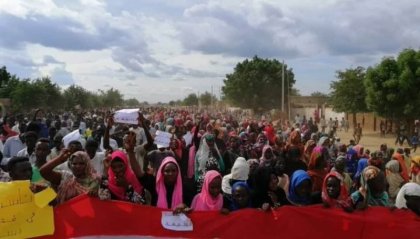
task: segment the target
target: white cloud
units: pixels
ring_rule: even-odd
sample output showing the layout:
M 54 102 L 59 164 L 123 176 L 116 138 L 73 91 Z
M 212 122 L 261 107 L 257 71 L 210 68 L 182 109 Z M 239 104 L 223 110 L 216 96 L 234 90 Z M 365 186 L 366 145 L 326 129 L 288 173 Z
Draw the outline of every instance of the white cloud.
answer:
M 297 87 L 304 93 L 315 91 L 328 91 L 330 82 L 335 76 L 335 71 L 353 66 L 368 66 L 377 62 L 385 55 L 394 55 L 406 47 L 418 48 L 420 36 L 420 2 L 413 0 L 392 1 L 388 0 L 353 1 L 347 0 L 326 0 L 321 3 L 310 0 L 291 1 L 261 0 L 185 0 L 175 1 L 157 0 L 121 1 L 87 0 L 68 1 L 64 0 L 0 1 L 0 60 L 13 73 L 23 77 L 39 77 L 48 73 L 55 80 L 64 83 L 74 82 L 92 91 L 107 85 L 118 89 L 128 97 L 134 97 L 151 102 L 175 100 L 185 97 L 188 93 L 210 91 L 211 87 L 219 88 L 225 75 L 233 70 L 236 63 L 256 54 L 263 57 L 274 57 L 280 60 L 285 59 L 287 64 L 294 69 Z

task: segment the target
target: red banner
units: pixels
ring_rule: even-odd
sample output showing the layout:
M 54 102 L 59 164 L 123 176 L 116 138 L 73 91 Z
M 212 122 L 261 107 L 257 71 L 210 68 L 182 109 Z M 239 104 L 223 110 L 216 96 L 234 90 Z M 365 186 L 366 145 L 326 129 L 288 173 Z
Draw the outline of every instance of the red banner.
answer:
M 392 211 L 387 208 L 369 208 L 368 210 L 349 214 L 337 209 L 326 209 L 321 206 L 301 207 L 283 207 L 273 212 L 264 212 L 253 209 L 243 210 L 226 215 L 222 215 L 218 212 L 195 212 L 189 215 L 193 223 L 194 230 L 190 232 L 177 232 L 164 229 L 161 224 L 162 210 L 152 207 L 135 205 L 123 202 L 103 201 L 85 196 L 81 196 L 55 209 L 55 235 L 42 238 L 49 239 L 105 235 L 131 235 L 165 237 L 208 238 L 305 238 L 338 238 L 342 239 L 373 238 L 377 239 L 394 238 L 420 238 L 420 219 L 409 211 L 399 210 Z

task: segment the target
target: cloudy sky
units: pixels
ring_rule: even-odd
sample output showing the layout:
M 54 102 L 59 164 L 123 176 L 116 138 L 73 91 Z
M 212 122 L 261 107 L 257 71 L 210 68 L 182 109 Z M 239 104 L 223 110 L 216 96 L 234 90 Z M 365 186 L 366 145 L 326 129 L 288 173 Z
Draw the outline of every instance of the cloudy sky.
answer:
M 351 67 L 373 65 L 385 56 L 395 56 L 402 48 L 420 48 L 420 0 L 281 0 L 119 0 L 110 1 L 98 0 L 0 0 L 0 65 L 6 65 L 9 71 L 21 77 L 38 77 L 48 75 L 57 83 L 64 87 L 75 83 L 92 91 L 113 87 L 119 89 L 127 98 L 134 97 L 142 101 L 154 102 L 181 99 L 190 93 L 210 91 L 212 85 L 217 96 L 225 74 L 230 73 L 238 62 L 256 55 L 266 58 L 284 59 L 287 65 L 294 69 L 298 88 L 303 95 L 316 91 L 329 92 L 329 82 L 335 79 L 335 71 Z

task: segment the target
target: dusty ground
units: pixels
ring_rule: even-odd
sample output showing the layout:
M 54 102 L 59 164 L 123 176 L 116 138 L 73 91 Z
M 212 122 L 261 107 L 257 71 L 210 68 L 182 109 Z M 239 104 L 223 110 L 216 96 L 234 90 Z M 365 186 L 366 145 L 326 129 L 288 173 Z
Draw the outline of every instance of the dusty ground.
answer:
M 380 133 L 378 132 L 365 132 L 361 139 L 360 144 L 361 144 L 366 148 L 364 149 L 368 149 L 372 152 L 378 149 L 382 143 L 386 143 L 389 147 L 396 148 L 400 147 L 399 145 L 395 145 L 395 138 L 397 138 L 393 135 L 386 135 L 386 137 L 380 137 Z M 344 132 L 344 130 L 342 131 L 337 131 L 337 134 L 343 143 L 348 144 L 350 139 L 353 139 L 353 131 L 351 130 L 347 131 L 349 132 Z M 406 141 L 405 141 L 403 146 L 401 147 L 409 147 Z M 420 155 L 420 149 L 418 149 L 416 153 L 412 153 Z

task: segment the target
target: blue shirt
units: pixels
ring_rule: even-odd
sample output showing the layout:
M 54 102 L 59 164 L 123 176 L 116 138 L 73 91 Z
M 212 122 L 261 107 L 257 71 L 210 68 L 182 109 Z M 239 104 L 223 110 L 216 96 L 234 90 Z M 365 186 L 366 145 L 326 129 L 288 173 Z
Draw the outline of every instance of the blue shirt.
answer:
M 4 158 L 10 158 L 16 156 L 17 156 L 18 152 L 25 148 L 25 144 L 20 140 L 19 135 L 15 135 L 17 136 L 13 136 L 7 139 L 4 145 L 3 154 Z

